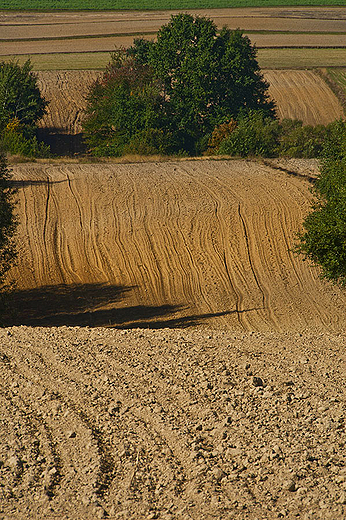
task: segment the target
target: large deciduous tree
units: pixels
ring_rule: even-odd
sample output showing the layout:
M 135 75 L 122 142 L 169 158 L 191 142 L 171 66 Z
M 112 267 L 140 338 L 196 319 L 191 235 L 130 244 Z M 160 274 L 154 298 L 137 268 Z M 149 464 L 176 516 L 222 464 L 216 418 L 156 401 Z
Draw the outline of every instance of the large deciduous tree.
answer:
M 93 150 L 98 153 L 103 147 L 97 147 L 93 137 L 104 138 L 109 150 L 111 142 L 119 142 L 119 147 L 113 147 L 114 153 L 126 149 L 125 142 L 137 135 L 148 135 L 149 129 L 160 130 L 166 137 L 163 148 L 167 149 L 167 136 L 171 138 L 171 150 L 198 153 L 207 147 L 208 138 L 215 127 L 236 117 L 241 112 L 259 109 L 266 115 L 274 116 L 274 105 L 267 95 L 268 84 L 263 79 L 256 58 L 256 50 L 241 32 L 224 29 L 218 35 L 215 23 L 207 18 L 185 14 L 178 14 L 159 30 L 156 42 L 136 39 L 134 45 L 123 54 L 124 58 L 120 60 L 116 54 L 104 78 L 93 86 L 89 98 L 85 128 L 87 140 Z
M 148 58 L 156 76 L 163 82 L 165 94 L 169 102 L 171 116 L 180 130 L 184 130 L 196 138 L 211 132 L 215 126 L 237 116 L 241 110 L 261 109 L 269 114 L 274 115 L 274 103 L 268 99 L 267 90 L 269 86 L 262 77 L 256 57 L 256 49 L 251 44 L 249 39 L 238 30 L 234 31 L 224 28 L 218 36 L 216 25 L 207 18 L 185 14 L 180 14 L 172 17 L 170 22 L 158 31 L 157 41 L 150 49 Z

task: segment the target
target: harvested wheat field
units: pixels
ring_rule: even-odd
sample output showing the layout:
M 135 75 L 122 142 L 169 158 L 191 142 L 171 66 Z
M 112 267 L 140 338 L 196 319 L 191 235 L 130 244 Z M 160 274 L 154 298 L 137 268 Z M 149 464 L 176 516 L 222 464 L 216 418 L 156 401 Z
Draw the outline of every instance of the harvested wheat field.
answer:
M 319 279 L 317 270 L 290 251 L 312 198 L 308 189 L 318 169 L 313 161 L 258 162 L 198 160 L 133 164 L 20 164 L 13 167 L 19 202 L 19 264 L 11 271 L 18 287 L 12 298 L 13 311 L 4 330 L 0 328 L 2 389 L 0 393 L 0 517 L 4 519 L 95 519 L 244 520 L 289 518 L 343 520 L 346 514 L 345 403 L 345 293 Z
M 150 11 L 80 12 L 18 12 L 0 11 L 1 36 L 0 41 L 0 56 L 32 55 L 58 53 L 111 52 L 117 46 L 130 46 L 135 36 L 141 35 L 153 39 L 160 27 L 168 22 L 172 14 L 177 14 L 177 11 Z M 345 10 L 341 7 L 298 7 L 287 7 L 228 9 L 211 9 L 186 11 L 212 18 L 219 29 L 226 26 L 232 29 L 241 28 L 258 47 L 322 47 L 327 48 L 346 47 Z

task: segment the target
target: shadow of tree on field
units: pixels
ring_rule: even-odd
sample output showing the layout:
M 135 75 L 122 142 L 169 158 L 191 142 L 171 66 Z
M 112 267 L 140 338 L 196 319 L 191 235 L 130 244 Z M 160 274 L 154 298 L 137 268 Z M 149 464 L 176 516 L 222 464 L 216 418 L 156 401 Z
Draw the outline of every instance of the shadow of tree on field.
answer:
M 257 307 L 252 309 L 247 309 L 239 311 L 235 310 L 231 310 L 212 313 L 201 314 L 197 314 L 173 318 L 166 320 L 157 320 L 150 322 L 146 322 L 136 321 L 132 323 L 127 323 L 123 326 L 116 326 L 115 328 L 123 329 L 142 328 L 156 329 L 165 328 L 183 328 L 194 327 L 200 325 L 202 321 L 207 319 L 230 315 L 235 314 L 240 314 L 256 310 L 260 310 Z M 180 306 L 180 309 L 175 310 L 181 310 L 184 308 Z
M 2 318 L 1 325 L 6 327 L 23 325 L 47 327 L 56 326 L 73 326 L 110 327 L 122 329 L 141 328 L 157 329 L 162 328 L 185 328 L 199 325 L 203 321 L 211 318 L 252 311 L 258 309 L 251 309 L 239 311 L 234 310 L 203 314 L 186 315 L 177 317 L 177 313 L 187 313 L 188 306 L 166 304 L 154 306 L 148 305 L 140 305 L 128 306 L 122 301 L 127 293 L 135 287 L 118 286 L 100 283 L 93 284 L 52 285 L 33 289 L 13 291 L 8 298 L 7 306 L 9 310 Z
M 86 146 L 83 140 L 83 133 L 71 134 L 64 132 L 62 128 L 47 127 L 43 128 L 38 128 L 38 139 L 44 141 L 44 143 L 49 145 L 51 150 L 52 154 L 57 155 L 69 156 L 78 155 L 86 152 Z
M 33 186 L 50 185 L 54 184 L 65 183 L 69 181 L 66 179 L 59 180 L 53 181 L 47 178 L 46 179 L 42 179 L 32 180 L 28 179 L 18 180 L 9 180 L 8 183 L 9 186 L 16 189 L 16 190 L 27 187 L 28 186 Z
M 7 306 L 10 310 L 3 320 L 4 326 L 18 325 L 39 326 L 80 325 L 89 325 L 90 315 L 101 306 L 115 304 L 127 292 L 132 288 L 126 287 L 110 285 L 99 283 L 93 284 L 74 284 L 68 285 L 64 284 L 58 285 L 43 286 L 38 288 L 26 290 L 16 290 L 9 294 L 7 301 Z

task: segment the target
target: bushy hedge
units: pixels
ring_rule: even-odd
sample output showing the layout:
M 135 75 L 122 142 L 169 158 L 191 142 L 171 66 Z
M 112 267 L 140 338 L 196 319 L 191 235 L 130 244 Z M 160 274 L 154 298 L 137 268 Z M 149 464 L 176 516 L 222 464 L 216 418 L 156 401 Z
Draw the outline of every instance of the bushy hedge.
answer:
M 31 158 L 36 157 L 48 157 L 51 155 L 49 146 L 42 142 L 39 142 L 36 136 L 36 129 L 29 126 L 21 127 L 21 125 L 10 122 L 0 134 L 0 147 L 5 151 L 11 154 L 18 155 Z
M 241 114 L 236 125 L 228 135 L 225 135 L 214 152 L 216 154 L 237 156 L 244 157 L 251 156 L 274 157 L 278 156 L 304 158 L 315 158 L 321 156 L 324 141 L 333 128 L 333 124 L 325 126 L 319 125 L 315 127 L 307 125 L 304 127 L 302 121 L 286 119 L 280 122 L 278 120 L 268 117 L 260 111 L 248 111 L 250 112 Z
M 321 267 L 322 276 L 344 287 L 346 286 L 346 122 L 340 120 L 329 125 L 322 151 L 322 165 L 321 172 L 314 187 L 315 200 L 311 212 L 304 221 L 304 232 L 300 235 L 297 250 L 315 263 Z

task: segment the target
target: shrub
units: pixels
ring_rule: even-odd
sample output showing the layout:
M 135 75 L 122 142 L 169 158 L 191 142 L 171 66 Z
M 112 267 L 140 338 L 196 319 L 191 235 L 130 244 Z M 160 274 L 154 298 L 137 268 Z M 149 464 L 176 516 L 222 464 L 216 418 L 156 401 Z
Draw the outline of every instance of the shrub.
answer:
M 303 224 L 304 232 L 299 235 L 299 242 L 296 250 L 320 266 L 323 277 L 346 287 L 346 121 L 338 121 L 328 125 L 322 154 L 323 158 L 321 172 L 314 188 L 315 200 L 311 212 L 306 218 Z
M 27 60 L 22 66 L 13 61 L 9 62 L 0 62 L 0 130 L 3 130 L 10 121 L 18 120 L 19 124 L 23 126 L 33 126 L 42 117 L 48 104 L 41 95 L 37 83 L 37 77 L 32 72 L 32 66 L 30 60 Z
M 43 115 L 48 104 L 41 95 L 37 83 L 37 78 L 32 72 L 32 67 L 29 59 L 21 66 L 16 62 L 0 62 L 0 144 L 5 151 L 15 154 L 19 154 L 30 157 L 39 156 L 39 157 L 49 155 L 49 147 L 38 142 L 36 135 L 36 123 Z
M 20 128 L 7 125 L 7 128 L 2 133 L 0 140 L 0 144 L 3 149 L 12 154 L 16 154 L 28 157 L 49 157 L 51 154 L 49 145 L 38 141 L 36 136 L 32 135 L 27 137 L 24 135 L 25 129 L 21 130 Z
M 208 145 L 207 154 L 213 154 L 217 153 L 221 143 L 223 141 L 230 136 L 237 126 L 237 122 L 233 119 L 230 120 L 215 127 L 213 131 L 211 136 L 208 141 Z
M 161 129 L 147 128 L 137 133 L 131 138 L 130 142 L 124 145 L 123 150 L 123 154 L 135 154 L 147 156 L 159 154 L 160 155 L 169 155 L 176 152 L 179 144 L 174 141 L 174 135 Z
M 251 156 L 261 156 L 270 157 L 275 155 L 277 148 L 280 131 L 280 125 L 278 121 L 266 116 L 262 111 L 251 110 L 246 114 L 239 118 L 237 122 L 237 126 L 230 135 L 221 142 L 218 151 L 219 154 L 224 154 L 244 157 Z
M 157 129 L 163 126 L 161 106 L 162 100 L 157 84 L 152 75 L 150 67 L 139 64 L 132 58 L 124 56 L 120 60 L 118 52 L 101 79 L 94 83 L 89 93 L 85 120 L 83 126 L 86 141 L 93 155 L 121 156 L 124 152 L 124 147 L 129 145 L 136 136 L 143 135 L 151 129 Z
M 313 158 L 320 157 L 326 132 L 326 127 L 319 125 L 315 127 L 309 125 L 303 126 L 302 121 L 285 119 L 281 123 L 281 129 L 277 154 L 281 156 L 301 158 Z

